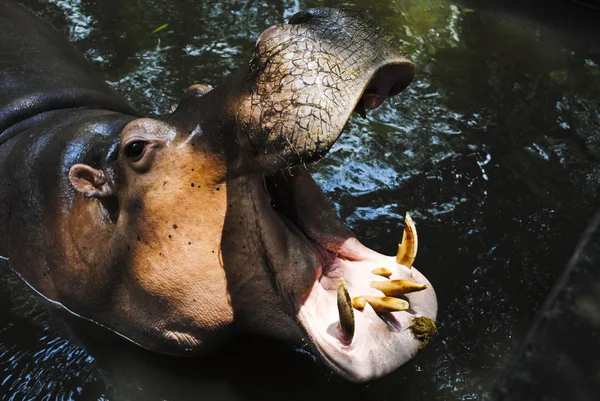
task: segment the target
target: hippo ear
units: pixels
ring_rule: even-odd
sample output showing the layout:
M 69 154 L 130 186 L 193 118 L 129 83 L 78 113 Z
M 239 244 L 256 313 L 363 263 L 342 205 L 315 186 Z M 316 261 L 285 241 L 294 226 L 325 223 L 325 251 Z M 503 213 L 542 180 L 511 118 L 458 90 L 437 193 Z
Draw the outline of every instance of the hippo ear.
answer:
M 69 176 L 71 183 L 76 190 L 82 193 L 87 197 L 92 197 L 100 199 L 107 199 L 113 195 L 113 191 L 110 187 L 103 172 L 101 170 L 97 170 L 85 164 L 76 164 L 70 168 Z

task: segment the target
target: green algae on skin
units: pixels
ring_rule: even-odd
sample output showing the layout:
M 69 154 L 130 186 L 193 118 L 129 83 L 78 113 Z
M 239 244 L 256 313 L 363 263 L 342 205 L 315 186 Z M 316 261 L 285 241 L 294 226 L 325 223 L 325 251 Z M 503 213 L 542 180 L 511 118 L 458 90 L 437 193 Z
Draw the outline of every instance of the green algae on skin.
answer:
M 414 337 L 421 342 L 419 349 L 420 350 L 424 349 L 428 344 L 432 336 L 437 333 L 437 327 L 434 321 L 426 317 L 418 317 L 413 319 L 413 324 L 409 328 L 413 334 Z

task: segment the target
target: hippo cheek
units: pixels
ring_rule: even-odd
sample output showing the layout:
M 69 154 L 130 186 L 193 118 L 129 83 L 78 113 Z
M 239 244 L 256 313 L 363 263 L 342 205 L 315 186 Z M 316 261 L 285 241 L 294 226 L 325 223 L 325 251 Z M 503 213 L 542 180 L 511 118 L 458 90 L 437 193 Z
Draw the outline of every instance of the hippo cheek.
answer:
M 198 139 L 193 143 L 178 135 L 160 149 L 141 173 L 123 157 L 120 161 L 122 188 L 119 194 L 120 212 L 110 246 L 114 255 L 113 274 L 116 278 L 109 312 L 100 314 L 96 311 L 87 315 L 146 348 L 164 353 L 177 355 L 208 352 L 227 337 L 233 320 L 233 314 L 221 257 L 221 243 L 227 205 L 227 183 L 223 181 L 223 163 L 219 157 L 203 151 L 205 145 Z M 146 121 L 132 123 L 124 131 L 124 136 L 136 134 L 129 131 L 143 125 L 156 124 L 164 129 L 164 123 Z M 143 132 L 152 131 L 146 125 Z

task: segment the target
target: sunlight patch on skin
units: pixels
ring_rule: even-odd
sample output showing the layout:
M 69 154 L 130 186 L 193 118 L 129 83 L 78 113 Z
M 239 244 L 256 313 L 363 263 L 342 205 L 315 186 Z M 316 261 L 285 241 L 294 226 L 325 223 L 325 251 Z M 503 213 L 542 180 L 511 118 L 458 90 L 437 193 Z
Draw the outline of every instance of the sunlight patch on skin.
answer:
M 202 129 L 200 125 L 201 124 L 197 124 L 195 128 L 190 132 L 190 134 L 186 140 L 182 142 L 179 146 L 179 148 L 185 147 L 195 136 L 198 136 L 202 134 Z
M 195 347 L 198 347 L 199 343 L 197 339 L 194 336 L 187 333 L 176 331 L 169 330 L 164 333 L 165 338 L 169 339 L 181 345 L 190 349 L 190 350 Z
M 51 299 L 47 297 L 27 281 L 21 273 L 11 268 L 9 268 L 27 287 L 41 298 L 50 304 L 54 306 L 62 309 L 76 317 L 92 323 L 109 331 L 140 347 L 151 351 L 151 349 L 145 346 L 141 343 L 135 341 L 122 333 L 111 328 L 97 321 L 84 316 L 77 313 L 67 307 L 60 302 Z M 7 260 L 9 258 L 4 258 Z

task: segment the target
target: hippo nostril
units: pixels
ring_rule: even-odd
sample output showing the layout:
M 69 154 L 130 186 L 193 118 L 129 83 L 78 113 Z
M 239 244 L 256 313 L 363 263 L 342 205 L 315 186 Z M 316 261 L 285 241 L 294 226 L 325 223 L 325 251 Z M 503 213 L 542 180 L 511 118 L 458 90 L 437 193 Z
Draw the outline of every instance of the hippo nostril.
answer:
M 289 18 L 288 23 L 288 24 L 292 25 L 296 25 L 306 23 L 310 21 L 314 16 L 310 11 L 300 11 Z

